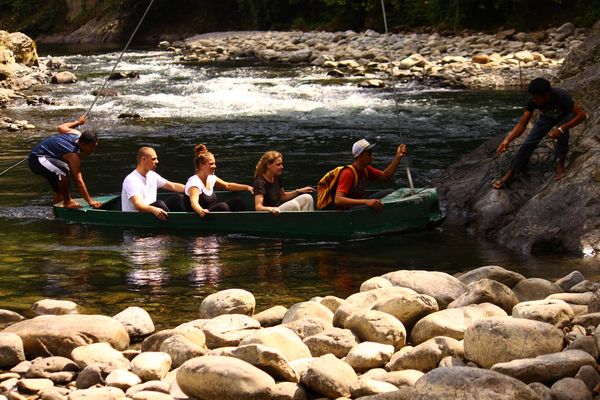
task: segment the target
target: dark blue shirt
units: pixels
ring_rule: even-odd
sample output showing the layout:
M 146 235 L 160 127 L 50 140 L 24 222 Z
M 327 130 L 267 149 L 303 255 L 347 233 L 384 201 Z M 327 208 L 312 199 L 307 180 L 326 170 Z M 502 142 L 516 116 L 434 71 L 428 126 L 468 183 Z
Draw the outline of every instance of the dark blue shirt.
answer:
M 54 158 L 61 159 L 64 154 L 69 153 L 78 153 L 80 149 L 76 142 L 80 136 L 73 133 L 66 133 L 53 136 L 42 141 L 32 149 L 31 154 L 38 156 L 49 156 Z
M 551 88 L 551 97 L 549 103 L 541 107 L 534 104 L 530 97 L 525 106 L 525 110 L 532 112 L 536 109 L 538 109 L 547 116 L 557 118 L 561 118 L 572 112 L 575 103 L 571 95 L 565 90 L 557 88 Z

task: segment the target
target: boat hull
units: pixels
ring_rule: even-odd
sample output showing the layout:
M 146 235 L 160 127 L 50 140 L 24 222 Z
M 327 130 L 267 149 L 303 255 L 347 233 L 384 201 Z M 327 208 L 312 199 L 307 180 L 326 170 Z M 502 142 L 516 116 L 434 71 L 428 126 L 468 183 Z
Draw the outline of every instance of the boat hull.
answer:
M 279 237 L 328 238 L 348 239 L 411 231 L 425 230 L 439 225 L 443 220 L 435 189 L 423 189 L 411 196 L 408 189 L 399 189 L 382 200 L 385 208 L 381 211 L 376 211 L 366 207 L 359 207 L 348 210 L 301 212 L 285 212 L 276 216 L 266 212 L 247 211 L 243 212 L 213 212 L 201 218 L 196 213 L 170 212 L 166 222 L 159 221 L 152 214 L 120 211 L 120 195 L 96 198 L 103 203 L 102 209 L 94 209 L 88 206 L 78 209 L 71 209 L 55 206 L 54 211 L 57 219 L 69 222 L 96 225 L 164 229 L 186 229 L 208 234 L 237 234 Z M 230 196 L 240 196 L 251 209 L 252 198 L 248 192 L 238 193 L 219 193 L 219 199 L 223 200 Z

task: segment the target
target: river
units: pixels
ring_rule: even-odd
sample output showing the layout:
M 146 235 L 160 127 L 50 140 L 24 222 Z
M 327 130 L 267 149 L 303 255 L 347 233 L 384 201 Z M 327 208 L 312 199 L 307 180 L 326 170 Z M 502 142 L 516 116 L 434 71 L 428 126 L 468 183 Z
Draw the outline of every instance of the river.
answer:
M 427 186 L 444 168 L 487 139 L 507 131 L 516 122 L 525 99 L 523 92 L 463 91 L 430 88 L 413 83 L 398 83 L 399 129 L 391 89 L 359 89 L 356 81 L 327 79 L 321 69 L 284 65 L 279 66 L 240 62 L 206 65 L 178 62 L 171 53 L 140 48 L 126 54 L 118 70 L 139 72 L 141 78 L 109 82 L 108 88 L 119 91 L 119 97 L 100 97 L 87 125 L 98 132 L 101 140 L 96 153 L 84 159 L 84 177 L 93 196 L 120 192 L 121 181 L 135 165 L 135 153 L 142 144 L 155 147 L 160 158 L 158 172 L 170 180 L 184 182 L 193 173 L 192 150 L 196 143 L 205 143 L 217 158 L 217 175 L 229 181 L 251 183 L 254 166 L 263 152 L 274 148 L 284 154 L 286 188 L 315 184 L 325 171 L 351 160 L 350 147 L 361 136 L 375 143 L 375 165 L 386 167 L 398 143 L 407 142 L 410 154 L 409 164 L 417 186 Z M 86 313 L 114 314 L 129 306 L 140 306 L 149 311 L 160 328 L 195 319 L 201 299 L 216 290 L 237 287 L 253 292 L 260 311 L 276 304 L 289 305 L 315 296 L 334 295 L 344 297 L 356 291 L 364 279 L 397 269 L 422 268 L 454 273 L 485 265 L 501 265 L 532 277 L 558 278 L 577 268 L 592 280 L 599 277 L 597 262 L 560 254 L 523 255 L 486 241 L 474 239 L 460 227 L 444 226 L 433 231 L 346 242 L 322 242 L 230 236 L 203 236 L 188 232 L 151 231 L 66 224 L 52 220 L 49 189 L 45 181 L 22 166 L 3 176 L 0 197 L 0 307 L 30 315 L 29 306 L 44 297 L 76 301 Z M 74 119 L 87 110 L 118 54 L 109 49 L 54 47 L 39 52 L 61 57 L 75 68 L 78 84 L 40 87 L 37 94 L 55 98 L 57 105 L 37 107 L 17 106 L 4 114 L 35 123 L 37 130 L 3 134 L 0 161 L 3 169 L 26 157 L 32 146 L 53 132 L 60 122 Z M 143 120 L 125 120 L 116 118 L 121 112 L 139 112 Z M 393 185 L 407 185 L 403 167 L 396 173 Z

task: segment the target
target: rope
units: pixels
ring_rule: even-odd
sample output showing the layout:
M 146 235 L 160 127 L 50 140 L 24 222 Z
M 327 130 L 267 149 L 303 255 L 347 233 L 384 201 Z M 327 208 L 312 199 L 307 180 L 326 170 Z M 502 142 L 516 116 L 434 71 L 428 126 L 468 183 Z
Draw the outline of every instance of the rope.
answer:
M 392 85 L 395 108 L 397 126 L 401 141 L 402 142 L 401 124 L 400 117 L 399 103 L 396 85 L 396 82 L 393 70 L 392 58 L 389 40 L 389 34 L 387 21 L 387 17 L 384 0 L 381 0 L 381 6 L 382 10 L 385 33 L 385 38 L 386 50 L 389 62 L 389 74 L 391 81 Z M 414 186 L 409 166 L 410 162 L 410 157 L 407 153 L 405 156 L 406 160 L 406 169 L 407 177 L 411 191 L 411 195 L 415 194 Z
M 115 71 L 123 56 L 129 47 L 134 37 L 141 25 L 149 11 L 154 1 L 155 0 L 150 0 L 150 1 L 145 11 L 133 32 L 112 69 L 105 79 L 101 87 L 94 99 L 91 105 L 84 115 L 87 117 L 90 113 L 92 109 L 95 105 L 98 99 L 101 95 L 110 77 Z M 11 170 L 15 168 L 26 161 L 28 157 L 26 157 L 10 167 L 1 172 L 0 171 L 0 176 L 4 175 Z
M 27 159 L 26 157 L 15 164 L 1 172 L 0 171 L 0 176 L 4 175 L 6 173 L 15 168 L 26 161 Z

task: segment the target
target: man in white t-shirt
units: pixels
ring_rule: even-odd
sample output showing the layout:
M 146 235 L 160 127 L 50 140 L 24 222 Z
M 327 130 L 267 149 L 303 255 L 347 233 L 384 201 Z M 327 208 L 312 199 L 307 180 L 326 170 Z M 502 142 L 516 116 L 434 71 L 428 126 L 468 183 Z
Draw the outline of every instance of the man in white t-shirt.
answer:
M 151 213 L 157 218 L 162 221 L 166 221 L 168 217 L 167 211 L 183 211 L 183 199 L 181 194 L 177 194 L 169 197 L 165 201 L 157 200 L 157 189 L 163 189 L 179 193 L 183 193 L 185 185 L 178 183 L 174 183 L 165 179 L 155 172 L 156 167 L 159 162 L 157 155 L 154 149 L 150 147 L 143 147 L 138 150 L 136 169 L 129 174 L 123 181 L 121 198 L 122 206 L 122 211 L 131 212 L 144 212 Z

